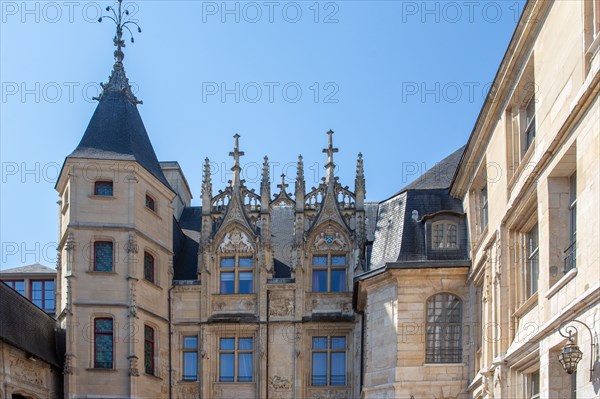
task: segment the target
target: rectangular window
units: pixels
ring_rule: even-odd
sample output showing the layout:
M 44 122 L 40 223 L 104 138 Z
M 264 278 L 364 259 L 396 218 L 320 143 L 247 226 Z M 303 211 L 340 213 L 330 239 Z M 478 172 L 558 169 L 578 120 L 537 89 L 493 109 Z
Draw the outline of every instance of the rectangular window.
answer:
M 347 368 L 346 355 L 347 346 L 345 337 L 312 337 L 311 358 L 312 363 L 311 370 L 311 386 L 346 386 L 346 370 Z
M 183 337 L 183 354 L 182 379 L 185 381 L 196 381 L 198 372 L 198 338 L 195 336 L 189 336 L 187 337 Z
M 5 285 L 6 284 L 13 289 L 23 296 L 25 296 L 25 285 L 23 280 L 4 280 Z
M 153 256 L 147 252 L 144 252 L 144 279 L 153 283 L 155 282 L 155 260 Z
M 94 271 L 107 272 L 113 272 L 113 243 L 105 241 L 98 241 L 94 243 Z
M 96 318 L 94 321 L 94 368 L 107 369 L 113 369 L 113 320 L 110 318 Z
M 45 311 L 49 313 L 54 313 L 55 309 L 54 282 L 53 280 L 34 280 L 30 282 L 31 286 L 31 301 L 37 306 Z
M 525 108 L 525 122 L 524 141 L 525 143 L 524 148 L 524 152 L 526 152 L 532 144 L 536 134 L 535 115 L 535 97 L 532 97 Z
M 146 374 L 155 375 L 155 337 L 155 333 L 154 329 L 146 325 L 144 328 L 144 368 Z
M 527 253 L 526 280 L 525 284 L 526 292 L 526 298 L 530 297 L 537 292 L 538 288 L 539 264 L 539 250 L 538 227 L 537 223 L 527 234 Z
M 314 255 L 312 259 L 312 292 L 346 292 L 346 255 L 337 255 L 329 254 L 327 255 Z
M 564 252 L 564 271 L 565 273 L 576 267 L 576 243 L 577 221 L 577 182 L 576 173 L 573 173 L 569 179 L 569 194 L 570 198 L 569 213 L 569 238 L 570 242 L 568 247 Z
M 249 294 L 253 293 L 253 257 L 239 257 L 234 257 L 220 258 L 220 294 Z
M 537 370 L 529 375 L 528 381 L 529 398 L 532 399 L 539 399 L 540 397 L 540 381 L 539 370 Z
M 156 206 L 155 201 L 151 196 L 147 195 L 145 197 L 145 204 L 146 208 L 147 208 L 155 212 L 156 212 Z
M 445 249 L 456 249 L 458 245 L 457 244 L 457 225 L 454 223 L 442 221 L 440 222 L 436 222 L 432 224 L 432 249 L 440 250 Z
M 488 223 L 488 194 L 487 183 L 480 191 L 479 202 L 480 200 L 480 213 L 481 229 L 480 234 L 487 227 Z
M 96 181 L 94 184 L 94 195 L 99 196 L 113 196 L 113 182 L 111 181 Z
M 232 337 L 230 338 L 220 338 L 219 349 L 219 382 L 253 382 L 253 338 L 249 337 Z

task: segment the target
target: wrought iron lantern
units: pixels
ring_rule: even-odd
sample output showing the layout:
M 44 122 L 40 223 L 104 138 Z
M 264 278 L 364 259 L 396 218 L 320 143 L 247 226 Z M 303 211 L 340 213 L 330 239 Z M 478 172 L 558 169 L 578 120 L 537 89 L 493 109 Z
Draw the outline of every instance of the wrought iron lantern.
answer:
M 578 320 L 572 320 L 565 323 L 559 327 L 558 331 L 560 335 L 568 339 L 568 343 L 563 348 L 557 358 L 568 375 L 573 374 L 577 369 L 578 362 L 583 358 L 583 353 L 580 349 L 575 340 L 575 336 L 578 332 L 577 328 L 571 324 L 575 322 L 582 324 L 587 329 L 590 334 L 590 340 L 591 344 L 590 353 L 590 380 L 591 382 L 594 371 L 594 358 L 597 356 L 594 350 L 597 345 L 598 335 L 592 333 L 591 329 L 584 323 Z M 567 335 L 563 334 L 563 329 Z

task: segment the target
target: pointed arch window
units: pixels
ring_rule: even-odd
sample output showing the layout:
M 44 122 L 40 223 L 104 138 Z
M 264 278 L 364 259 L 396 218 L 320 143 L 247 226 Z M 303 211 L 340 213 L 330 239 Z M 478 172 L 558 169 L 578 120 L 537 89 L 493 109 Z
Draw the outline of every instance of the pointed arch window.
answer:
M 462 363 L 462 301 L 455 295 L 448 293 L 440 293 L 433 296 L 427 300 L 426 333 L 426 363 Z

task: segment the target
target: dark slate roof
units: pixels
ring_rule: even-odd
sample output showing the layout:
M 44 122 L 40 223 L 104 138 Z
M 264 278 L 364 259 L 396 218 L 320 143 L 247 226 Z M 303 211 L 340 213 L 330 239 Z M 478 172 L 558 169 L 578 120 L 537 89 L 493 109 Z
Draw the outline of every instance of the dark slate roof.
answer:
M 468 258 L 466 224 L 461 201 L 449 195 L 449 188 L 454 174 L 464 150 L 463 146 L 427 171 L 420 177 L 389 199 L 380 203 L 377 212 L 377 220 L 374 234 L 375 238 L 371 255 L 371 269 L 379 268 L 391 263 L 404 262 L 426 261 L 443 260 L 460 260 Z M 444 211 L 449 213 L 459 225 L 460 249 L 449 251 L 430 251 L 430 233 L 426 232 L 427 221 L 422 217 Z
M 163 173 L 136 105 L 131 102 L 123 92 L 109 91 L 103 94 L 83 136 L 82 140 L 74 151 L 68 157 L 73 158 L 82 158 L 135 161 L 154 176 L 166 186 L 172 190 Z
M 38 263 L 34 263 L 36 264 L 27 265 L 8 269 L 0 270 L 0 274 L 56 274 L 56 269 L 54 269 Z
M 181 228 L 185 230 L 191 230 L 200 233 L 201 229 L 202 215 L 202 207 L 186 207 L 183 211 L 178 222 Z
M 274 278 L 277 279 L 286 279 L 291 278 L 291 268 L 287 265 L 277 259 L 274 259 Z
M 179 222 L 173 217 L 173 241 L 174 263 L 174 280 L 198 280 L 197 269 L 199 243 L 184 233 L 181 226 L 181 218 Z M 185 209 L 183 213 L 187 211 Z
M 272 241 L 274 253 L 274 257 L 289 268 L 292 263 L 292 251 L 294 236 L 294 222 L 295 218 L 294 213 L 294 206 L 274 206 L 271 208 L 272 236 Z
M 28 354 L 57 367 L 62 367 L 64 356 L 64 331 L 58 329 L 55 319 L 54 319 L 4 283 L 0 283 L 0 339 L 24 351 Z
M 372 202 L 368 202 L 363 206 L 365 207 L 366 223 L 366 235 L 367 241 L 373 241 L 375 237 L 376 223 L 377 219 L 377 215 L 379 207 L 379 203 Z
M 454 175 L 466 146 L 463 146 L 436 164 L 412 182 L 406 186 L 400 191 L 393 196 L 395 196 L 405 191 L 410 190 L 446 189 L 450 187 Z

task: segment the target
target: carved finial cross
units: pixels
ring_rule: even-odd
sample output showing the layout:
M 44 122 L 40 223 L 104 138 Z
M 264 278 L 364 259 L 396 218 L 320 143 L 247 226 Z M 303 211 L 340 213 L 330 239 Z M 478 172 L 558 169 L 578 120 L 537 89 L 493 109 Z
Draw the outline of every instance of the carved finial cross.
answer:
M 281 177 L 281 184 L 278 184 L 277 187 L 281 190 L 279 191 L 285 192 L 287 187 L 289 187 L 289 184 L 286 184 L 285 179 L 285 174 L 282 174 Z
M 239 150 L 239 141 L 240 135 L 236 133 L 233 137 L 234 137 L 234 150 L 228 154 L 233 157 L 234 163 L 232 169 L 230 169 L 234 172 L 234 176 L 232 184 L 235 188 L 241 184 L 240 179 L 240 173 L 241 169 L 240 164 L 240 157 L 244 155 L 244 152 Z

